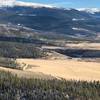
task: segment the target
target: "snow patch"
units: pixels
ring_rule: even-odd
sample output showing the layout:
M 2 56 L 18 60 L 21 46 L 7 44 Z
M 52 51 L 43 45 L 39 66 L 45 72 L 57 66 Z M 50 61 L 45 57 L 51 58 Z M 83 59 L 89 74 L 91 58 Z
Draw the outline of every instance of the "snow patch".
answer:
M 78 31 L 84 31 L 89 32 L 91 31 L 83 28 L 78 28 L 74 27 L 71 29 Z
M 79 19 L 73 18 L 72 21 L 76 21 L 85 20 L 84 18 Z
M 29 17 L 34 16 L 38 16 L 35 14 L 17 14 L 20 16 L 31 16 Z

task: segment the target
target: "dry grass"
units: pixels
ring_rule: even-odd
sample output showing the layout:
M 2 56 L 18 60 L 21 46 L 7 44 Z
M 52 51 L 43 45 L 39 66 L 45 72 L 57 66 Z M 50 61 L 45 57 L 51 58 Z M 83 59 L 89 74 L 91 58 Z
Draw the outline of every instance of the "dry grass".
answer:
M 74 60 L 72 59 L 68 60 L 70 59 L 64 60 L 48 60 L 36 59 L 38 60 L 30 59 L 17 59 L 18 62 L 22 64 L 22 63 L 26 63 L 27 65 L 31 65 L 31 67 L 29 68 L 24 69 L 26 70 L 20 70 L 12 69 L 8 68 L 0 67 L 0 70 L 8 71 L 15 75 L 16 73 L 18 76 L 19 77 L 34 78 L 51 79 L 55 77 L 58 78 L 64 78 L 68 80 L 72 79 L 77 80 L 85 80 L 90 81 L 97 80 L 95 81 L 99 80 L 100 82 L 100 63 L 92 62 L 78 61 L 74 59 Z M 39 67 L 34 67 L 34 66 L 38 66 Z
M 78 44 L 73 43 L 69 44 L 71 43 L 67 44 L 66 43 L 66 47 L 70 48 L 83 49 L 88 49 L 92 50 L 90 49 L 95 50 L 100 50 L 100 43 L 87 43 L 83 42 L 85 43 L 76 43 Z
M 40 73 L 36 72 L 33 72 L 35 73 L 31 72 L 25 71 L 14 69 L 1 67 L 0 68 L 1 71 L 11 72 L 13 75 L 17 75 L 18 77 L 25 78 L 30 78 L 43 79 L 53 79 L 55 78 L 49 75 L 46 75 L 42 73 L 38 72 Z
M 37 59 L 39 60 L 27 59 L 18 59 L 17 61 L 21 63 L 23 63 L 23 62 L 27 64 L 38 66 L 40 67 L 34 67 L 30 69 L 26 69 L 25 71 L 27 71 L 31 73 L 33 72 L 34 73 L 38 73 L 40 72 L 47 75 L 51 75 L 55 77 L 60 78 L 58 77 L 64 78 L 68 80 L 70 79 L 79 80 L 88 80 L 86 81 L 100 80 L 100 63 L 92 62 L 82 62 L 74 60 L 45 60 Z
M 70 48 L 77 49 L 85 49 L 96 50 L 100 50 L 100 43 L 89 43 L 86 42 L 82 43 L 66 43 L 65 47 L 55 46 L 42 46 L 42 48 L 47 49 L 52 49 L 50 50 L 55 49 L 64 49 L 66 48 L 69 49 L 67 48 L 72 49 Z

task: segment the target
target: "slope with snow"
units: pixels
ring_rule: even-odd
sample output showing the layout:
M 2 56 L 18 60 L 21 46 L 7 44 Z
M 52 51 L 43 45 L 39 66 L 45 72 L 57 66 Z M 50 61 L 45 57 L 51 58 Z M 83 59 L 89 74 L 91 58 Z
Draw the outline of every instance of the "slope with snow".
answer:
M 76 10 L 83 11 L 84 11 L 88 13 L 94 14 L 98 12 L 100 12 L 100 8 L 80 8 Z
M 20 6 L 31 7 L 35 8 L 39 7 L 43 7 L 52 8 L 52 6 L 48 5 L 41 4 L 39 3 L 25 2 L 13 0 L 0 0 L 0 7 L 13 6 Z
M 15 4 L 16 0 L 0 0 L 0 7 L 9 6 L 13 6 Z
M 100 11 L 100 9 L 95 8 L 85 9 L 87 8 L 74 9 L 70 8 L 72 9 L 65 8 L 67 9 L 61 8 L 59 8 L 48 5 L 36 3 L 32 3 L 19 1 L 13 0 L 3 0 L 6 2 L 2 3 L 1 0 L 0 1 L 0 3 L 1 7 L 6 6 L 11 6 L 12 3 L 12 5 L 14 7 L 9 7 L 6 9 L 3 8 L 2 10 L 0 7 L 0 24 L 7 24 L 11 23 L 12 25 L 16 25 L 19 27 L 24 27 L 32 30 L 33 31 L 41 33 L 50 33 L 62 35 L 72 36 L 76 36 L 77 34 L 82 36 L 82 38 L 84 38 L 83 35 L 90 39 L 89 37 L 96 37 L 96 35 L 100 34 L 100 13 L 94 13 Z M 10 2 L 12 2 L 11 5 Z
M 39 7 L 43 7 L 52 8 L 53 6 L 43 4 L 37 3 L 28 2 L 16 1 L 15 5 L 18 6 L 23 6 L 36 8 Z

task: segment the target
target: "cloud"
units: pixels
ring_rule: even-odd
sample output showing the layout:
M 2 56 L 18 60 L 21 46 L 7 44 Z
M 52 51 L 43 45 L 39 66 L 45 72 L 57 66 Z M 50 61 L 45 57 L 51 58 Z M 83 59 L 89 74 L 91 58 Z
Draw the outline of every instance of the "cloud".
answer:
M 13 4 L 14 4 L 16 0 L 0 0 L 0 6 L 13 6 Z

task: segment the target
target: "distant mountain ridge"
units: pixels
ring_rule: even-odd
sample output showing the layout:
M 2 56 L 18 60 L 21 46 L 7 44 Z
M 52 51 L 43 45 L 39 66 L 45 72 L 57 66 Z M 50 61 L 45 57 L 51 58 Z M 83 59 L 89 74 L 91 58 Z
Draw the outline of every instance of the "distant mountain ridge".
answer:
M 46 5 L 38 4 L 31 3 L 33 4 L 21 2 L 17 2 L 13 7 L 1 7 L 0 12 L 0 24 L 10 24 L 19 26 L 26 27 L 30 29 L 32 29 L 33 32 L 39 32 L 46 33 L 50 35 L 51 33 L 54 34 L 59 34 L 69 36 L 73 36 L 79 38 L 97 39 L 100 39 L 100 14 L 99 9 L 94 9 L 95 11 L 95 13 L 91 13 L 88 11 L 80 9 L 71 9 L 59 8 Z M 91 10 L 93 10 L 92 8 Z

